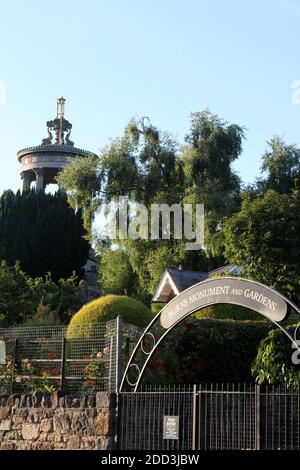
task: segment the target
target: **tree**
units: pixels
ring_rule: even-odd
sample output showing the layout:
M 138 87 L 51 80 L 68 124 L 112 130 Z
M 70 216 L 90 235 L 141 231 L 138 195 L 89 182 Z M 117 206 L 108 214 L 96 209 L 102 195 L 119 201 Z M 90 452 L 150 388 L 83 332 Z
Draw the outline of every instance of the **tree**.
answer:
M 257 197 L 253 200 L 246 194 L 244 195 L 241 210 L 226 221 L 224 228 L 225 255 L 229 261 L 238 265 L 243 270 L 243 275 L 258 280 L 279 290 L 292 297 L 299 298 L 300 292 L 300 273 L 299 269 L 300 257 L 300 191 L 294 191 L 290 195 L 280 194 L 273 190 L 268 190 L 264 196 Z
M 82 210 L 83 223 L 88 235 L 91 228 L 92 221 L 97 207 L 97 196 L 101 183 L 98 172 L 99 161 L 93 156 L 84 157 L 77 157 L 72 160 L 71 164 L 66 166 L 63 171 L 58 174 L 56 178 L 60 186 L 64 188 L 68 195 L 67 197 L 70 205 L 74 210 Z
M 300 354 L 294 346 L 292 350 L 291 342 L 281 330 L 277 329 L 278 330 L 271 330 L 266 337 L 262 340 L 258 349 L 257 355 L 252 365 L 252 374 L 255 378 L 258 384 L 266 383 L 276 385 L 299 387 L 300 383 L 300 372 L 298 363 L 299 361 Z M 290 325 L 287 329 L 291 337 L 294 337 L 295 329 L 297 325 Z M 292 359 L 294 355 L 295 359 L 295 364 Z
M 137 290 L 137 279 L 130 263 L 128 252 L 121 248 L 116 250 L 111 249 L 104 251 L 101 257 L 100 283 L 102 292 L 104 294 L 112 294 L 136 297 L 138 293 Z
M 232 163 L 237 159 L 242 150 L 242 143 L 244 136 L 244 129 L 236 124 L 230 124 L 207 110 L 191 114 L 191 127 L 186 139 L 187 144 L 183 149 L 181 158 L 185 177 L 185 195 L 184 202 L 205 204 L 205 240 L 208 257 L 216 256 L 219 262 L 222 251 L 220 225 L 223 217 L 229 216 L 239 209 L 240 199 L 240 180 L 231 167 Z
M 235 124 L 230 124 L 224 121 L 207 110 L 191 114 L 191 127 L 189 133 L 186 137 L 187 146 L 184 155 L 186 161 L 185 168 L 185 172 L 189 185 L 196 184 L 199 189 L 204 181 L 219 182 L 224 189 L 235 193 L 239 188 L 239 180 L 237 176 L 231 169 L 231 165 L 239 156 L 242 150 L 242 140 L 244 136 L 243 128 Z
M 45 279 L 41 278 L 32 278 L 21 270 L 19 263 L 11 266 L 5 261 L 0 262 L 0 325 L 6 327 L 21 323 L 32 318 L 38 319 L 45 318 L 47 313 L 56 312 L 58 322 L 68 320 L 72 310 L 78 306 L 82 286 L 74 275 L 67 279 L 61 279 L 56 283 L 51 279 L 51 275 L 48 273 Z
M 5 260 L 0 263 L 0 324 L 4 326 L 11 325 L 20 321 L 28 314 L 31 312 L 32 302 L 27 282 L 28 282 L 28 278 L 24 272 L 21 269 L 19 264 L 10 267 Z
M 169 240 L 164 240 L 161 236 L 156 240 L 121 240 L 117 237 L 113 242 L 127 253 L 126 257 L 114 254 L 106 243 L 101 243 L 101 250 L 110 250 L 103 258 L 103 263 L 100 267 L 100 275 L 106 292 L 124 292 L 126 288 L 120 278 L 120 272 L 128 273 L 129 278 L 134 275 L 137 282 L 137 294 L 141 300 L 146 301 L 166 267 L 181 265 L 185 269 L 205 270 L 209 266 L 211 270 L 224 262 L 219 246 L 219 227 L 224 215 L 231 215 L 239 206 L 240 181 L 231 168 L 231 163 L 240 155 L 243 136 L 243 129 L 234 124 L 228 124 L 209 112 L 193 113 L 190 133 L 186 139 L 187 145 L 179 152 L 177 143 L 166 133 L 159 130 L 151 124 L 148 118 L 130 121 L 122 137 L 115 140 L 102 151 L 98 161 L 92 160 L 89 168 L 86 160 L 76 160 L 58 175 L 59 184 L 67 191 L 69 202 L 73 208 L 81 208 L 86 226 L 89 231 L 90 241 L 95 241 L 92 225 L 98 204 L 116 201 L 120 195 L 127 196 L 131 204 L 142 203 L 150 210 L 151 204 L 181 204 L 188 203 L 194 206 L 199 203 L 205 203 L 207 226 L 206 249 L 191 253 L 185 250 L 185 239 L 179 240 L 174 237 L 174 231 L 172 226 Z M 119 256 L 119 264 L 108 266 L 109 260 Z
M 167 203 L 177 202 L 182 188 L 181 172 L 177 157 L 177 147 L 175 142 L 167 133 L 163 133 L 152 126 L 147 118 L 132 120 L 126 128 L 122 137 L 114 140 L 104 148 L 98 160 L 91 158 L 87 159 L 77 158 L 57 176 L 57 181 L 67 191 L 69 204 L 75 209 L 82 209 L 84 220 L 92 238 L 92 224 L 98 204 L 104 202 L 108 203 L 117 200 L 119 196 L 127 196 L 131 202 L 138 202 L 148 206 L 156 200 L 162 199 Z
M 300 149 L 292 145 L 287 145 L 282 139 L 275 135 L 268 144 L 269 148 L 263 156 L 262 171 L 266 172 L 266 177 L 257 181 L 257 187 L 259 194 L 263 193 L 269 189 L 272 189 L 282 194 L 290 193 L 294 189 L 298 189 L 300 184 Z
M 31 191 L 19 192 L 15 194 L 11 191 L 6 191 L 0 198 L 0 259 L 5 259 L 10 265 L 19 260 L 22 270 L 33 277 L 45 276 L 50 271 L 53 279 L 69 278 L 75 270 L 77 276 L 81 277 L 83 273 L 83 267 L 87 259 L 89 250 L 89 244 L 84 238 L 85 233 L 82 223 L 80 211 L 76 213 L 69 206 L 65 196 L 62 192 L 58 192 L 54 195 Z

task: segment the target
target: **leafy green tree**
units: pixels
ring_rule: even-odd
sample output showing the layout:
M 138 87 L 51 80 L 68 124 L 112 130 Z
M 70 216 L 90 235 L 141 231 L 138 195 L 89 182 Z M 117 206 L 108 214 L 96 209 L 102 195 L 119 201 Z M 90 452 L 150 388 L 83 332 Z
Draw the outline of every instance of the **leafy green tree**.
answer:
M 244 136 L 243 130 L 239 125 L 227 123 L 207 110 L 191 114 L 191 128 L 186 138 L 187 146 L 185 150 L 184 156 L 186 160 L 185 167 L 185 173 L 189 184 L 201 188 L 203 182 L 210 181 L 214 181 L 219 182 L 224 189 L 235 193 L 239 188 L 239 180 L 236 174 L 232 171 L 231 165 L 239 156 L 242 150 L 242 140 Z
M 66 321 L 70 318 L 72 311 L 78 307 L 79 303 L 82 286 L 78 281 L 74 274 L 69 279 L 60 279 L 56 283 L 51 279 L 51 275 L 48 273 L 45 278 L 32 278 L 21 270 L 19 263 L 11 266 L 5 261 L 0 262 L 0 322 L 1 326 L 10 326 L 32 320 L 36 320 L 40 323 L 47 320 L 48 315 L 59 322 Z
M 75 209 L 82 209 L 86 226 L 92 235 L 91 223 L 96 212 L 97 205 L 102 202 L 111 202 L 117 200 L 119 196 L 127 196 L 131 202 L 143 203 L 147 206 L 152 203 L 161 199 L 165 202 L 178 202 L 178 196 L 182 188 L 182 176 L 177 157 L 177 145 L 168 134 L 161 132 L 152 126 L 147 118 L 132 120 L 126 128 L 122 137 L 116 139 L 103 149 L 98 160 L 91 158 L 77 158 L 57 176 L 58 183 L 67 191 L 69 204 Z
M 82 214 L 84 226 L 88 234 L 91 229 L 91 226 L 95 211 L 96 211 L 98 202 L 97 196 L 101 186 L 101 181 L 99 175 L 98 168 L 99 162 L 94 156 L 84 157 L 77 157 L 73 159 L 71 164 L 66 166 L 64 170 L 59 173 L 56 178 L 59 185 L 67 191 L 69 205 L 75 210 L 82 210 Z
M 185 178 L 185 195 L 184 202 L 193 203 L 203 203 L 205 207 L 205 241 L 208 256 L 222 257 L 222 249 L 220 225 L 223 217 L 229 216 L 239 209 L 240 199 L 240 189 L 241 183 L 239 178 L 232 169 L 231 165 L 241 153 L 244 134 L 244 129 L 236 124 L 230 124 L 207 110 L 202 112 L 192 113 L 190 130 L 186 138 L 187 145 L 183 149 L 181 157 Z
M 135 297 L 137 296 L 137 279 L 130 263 L 128 252 L 122 249 L 110 249 L 103 252 L 100 262 L 101 262 L 100 281 L 101 288 L 103 295 L 108 294 L 125 295 Z
M 296 299 L 300 297 L 300 273 L 299 269 L 300 257 L 300 195 L 298 190 L 289 195 L 278 193 L 269 189 L 263 197 L 256 197 L 253 201 L 248 195 L 244 195 L 241 210 L 226 221 L 224 225 L 225 247 L 225 254 L 228 260 L 242 268 L 244 276 L 258 280 L 279 290 Z
M 80 297 L 83 286 L 82 282 L 78 283 L 78 279 L 74 273 L 67 279 L 62 278 L 54 282 L 50 273 L 47 273 L 43 279 L 42 277 L 34 278 L 28 277 L 27 282 L 30 291 L 35 313 L 34 314 L 35 318 L 42 318 L 42 305 L 51 312 L 57 312 L 58 317 L 64 322 L 69 320 L 74 309 L 80 305 Z
M 26 318 L 22 325 L 28 327 L 34 327 L 43 326 L 41 327 L 50 326 L 54 326 L 58 325 L 62 323 L 61 319 L 59 315 L 58 309 L 53 310 L 47 305 L 40 303 L 37 307 L 36 311 L 33 316 Z
M 74 270 L 79 278 L 83 273 L 82 269 L 87 259 L 89 250 L 89 243 L 83 238 L 85 233 L 82 223 L 80 212 L 76 213 L 69 206 L 65 196 L 62 192 L 58 192 L 54 195 L 33 191 L 18 192 L 15 194 L 11 191 L 6 191 L 0 198 L 0 259 L 5 259 L 10 265 L 19 260 L 22 270 L 33 277 L 45 276 L 50 271 L 54 280 L 70 277 Z
M 57 176 L 59 183 L 67 192 L 69 202 L 73 208 L 82 209 L 86 227 L 89 231 L 90 242 L 96 240 L 92 225 L 97 205 L 102 202 L 110 203 L 117 200 L 119 196 L 127 196 L 131 204 L 142 203 L 149 209 L 152 204 L 192 204 L 205 203 L 207 224 L 206 251 L 199 250 L 196 254 L 185 250 L 185 240 L 175 240 L 173 228 L 169 240 L 163 240 L 161 236 L 156 240 L 118 240 L 113 241 L 127 253 L 127 257 L 111 253 L 105 255 L 100 266 L 100 274 L 105 292 L 125 292 L 126 287 L 120 276 L 120 272 L 126 273 L 130 279 L 133 273 L 138 284 L 137 289 L 139 298 L 146 302 L 166 267 L 181 265 L 185 269 L 206 270 L 208 266 L 212 269 L 224 262 L 220 247 L 220 224 L 224 215 L 231 215 L 239 206 L 240 181 L 232 170 L 231 165 L 240 154 L 243 136 L 243 129 L 234 124 L 228 124 L 209 112 L 193 113 L 190 133 L 186 139 L 186 146 L 180 151 L 176 142 L 166 133 L 159 130 L 152 125 L 148 118 L 130 121 L 122 137 L 115 140 L 102 151 L 98 161 L 92 160 L 77 159 Z M 108 266 L 109 259 L 119 256 L 119 266 Z M 107 250 L 104 242 L 102 249 Z
M 300 355 L 296 348 L 292 348 L 292 343 L 282 331 L 277 329 L 278 330 L 271 330 L 266 337 L 261 341 L 257 355 L 252 365 L 252 374 L 255 378 L 256 382 L 260 384 L 267 383 L 267 384 L 299 387 L 300 383 L 300 371 L 298 362 Z M 294 337 L 296 325 L 287 327 L 287 329 L 290 335 Z M 293 363 L 292 356 L 295 355 L 295 363 Z
M 32 306 L 31 294 L 28 288 L 28 278 L 24 272 L 21 269 L 19 263 L 14 266 L 9 266 L 6 261 L 1 261 L 0 266 L 0 324 L 5 326 L 17 323 L 22 320 L 25 316 L 31 312 Z
M 262 171 L 266 172 L 266 177 L 258 181 L 257 186 L 258 192 L 263 193 L 269 189 L 273 189 L 280 193 L 285 194 L 289 193 L 293 190 L 299 188 L 300 184 L 300 149 L 293 145 L 287 145 L 282 139 L 275 135 L 268 144 L 269 148 L 263 156 Z

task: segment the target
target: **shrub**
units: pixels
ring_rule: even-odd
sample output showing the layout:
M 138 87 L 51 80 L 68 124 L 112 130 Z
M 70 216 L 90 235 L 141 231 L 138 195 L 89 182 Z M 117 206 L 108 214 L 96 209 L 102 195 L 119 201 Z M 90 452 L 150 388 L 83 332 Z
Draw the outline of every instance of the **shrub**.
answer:
M 100 323 L 115 319 L 118 315 L 122 316 L 125 323 L 129 323 L 141 327 L 147 326 L 154 316 L 149 309 L 144 305 L 136 300 L 126 296 L 112 295 L 106 295 L 108 296 L 101 297 L 85 305 L 75 314 L 71 320 L 67 330 L 67 338 L 74 338 L 87 337 L 93 335 L 94 326 Z
M 82 281 L 78 286 L 78 281 L 74 273 L 69 279 L 61 279 L 56 282 L 53 281 L 50 272 L 43 278 L 32 278 L 22 271 L 18 263 L 11 266 L 4 260 L 0 262 L 0 326 L 7 327 L 26 322 L 26 326 L 32 326 L 36 324 L 42 325 L 44 320 L 49 324 L 57 324 L 70 318 L 71 313 L 79 302 L 82 288 Z M 57 312 L 56 319 L 53 312 Z
M 162 309 L 165 305 L 164 303 L 152 303 L 151 306 L 151 312 L 152 312 L 154 316 L 158 314 Z
M 55 326 L 61 324 L 61 321 L 58 313 L 58 309 L 52 311 L 49 305 L 43 305 L 41 302 L 38 306 L 36 311 L 32 317 L 25 320 L 22 324 L 22 326 L 30 327 L 47 326 Z
M 300 374 L 299 365 L 294 364 L 292 360 L 293 352 L 299 361 L 300 356 L 295 347 L 293 350 L 291 341 L 287 337 L 281 330 L 276 329 L 269 332 L 267 336 L 261 341 L 257 355 L 252 366 L 252 373 L 255 378 L 257 383 L 261 384 L 266 383 L 274 385 L 279 385 L 299 387 L 300 385 Z M 294 332 L 297 325 L 288 326 L 287 328 L 291 336 L 294 337 Z
M 145 383 L 195 383 L 206 382 L 221 383 L 232 382 L 236 383 L 251 381 L 251 365 L 257 353 L 258 346 L 272 326 L 267 322 L 242 321 L 206 319 L 198 320 L 194 318 L 188 318 L 177 326 L 162 344 L 155 356 L 149 361 Z

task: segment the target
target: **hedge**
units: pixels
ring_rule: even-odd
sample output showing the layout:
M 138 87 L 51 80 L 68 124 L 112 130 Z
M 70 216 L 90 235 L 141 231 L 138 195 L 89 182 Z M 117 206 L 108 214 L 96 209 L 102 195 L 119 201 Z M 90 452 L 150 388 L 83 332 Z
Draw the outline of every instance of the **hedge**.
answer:
M 203 308 L 194 314 L 193 315 L 194 317 L 200 319 L 208 318 L 212 319 L 233 320 L 239 320 L 241 321 L 246 320 L 263 321 L 267 321 L 263 316 L 258 313 L 254 311 L 241 306 L 236 305 L 232 304 L 218 304 Z
M 261 341 L 266 335 L 272 326 L 269 322 L 242 321 L 206 319 L 199 320 L 191 317 L 180 323 L 169 335 L 158 351 L 149 363 L 145 380 L 149 383 L 192 383 L 207 382 L 220 383 L 253 381 L 251 373 L 251 366 L 257 354 L 257 350 Z
M 92 335 L 94 327 L 100 323 L 115 319 L 120 315 L 125 323 L 133 324 L 139 327 L 144 327 L 148 325 L 152 319 L 153 315 L 150 310 L 144 305 L 136 300 L 126 296 L 114 295 L 106 295 L 108 296 L 101 297 L 83 306 L 72 318 L 67 330 L 67 338 L 74 338 L 87 337 Z

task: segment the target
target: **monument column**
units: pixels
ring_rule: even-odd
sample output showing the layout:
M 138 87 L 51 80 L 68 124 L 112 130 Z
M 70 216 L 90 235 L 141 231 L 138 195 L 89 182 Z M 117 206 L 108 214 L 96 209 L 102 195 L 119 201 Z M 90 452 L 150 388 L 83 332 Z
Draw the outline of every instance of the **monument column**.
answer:
M 30 189 L 31 181 L 31 177 L 29 172 L 25 171 L 24 170 L 21 174 L 21 177 L 23 181 L 23 191 L 26 190 Z
M 34 170 L 36 175 L 36 191 L 44 191 L 44 170 L 41 168 L 39 168 Z

